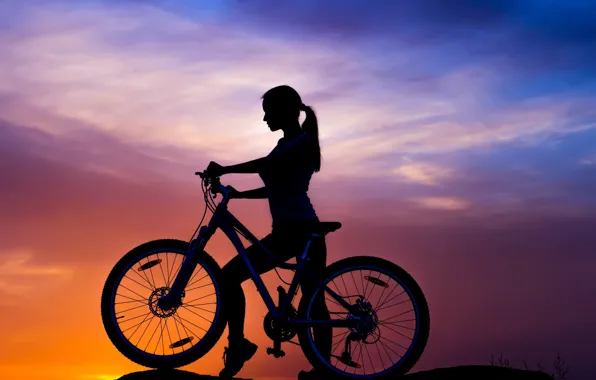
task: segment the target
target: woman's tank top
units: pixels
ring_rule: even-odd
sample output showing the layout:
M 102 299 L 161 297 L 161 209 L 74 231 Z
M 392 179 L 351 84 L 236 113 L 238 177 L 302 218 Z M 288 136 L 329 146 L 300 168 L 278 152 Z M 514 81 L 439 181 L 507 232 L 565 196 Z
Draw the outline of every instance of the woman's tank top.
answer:
M 307 194 L 310 180 L 314 171 L 314 161 L 309 153 L 315 146 L 315 142 L 312 137 L 305 133 L 302 133 L 290 140 L 282 138 L 268 156 L 270 158 L 268 167 L 259 174 L 266 187 L 272 219 L 273 228 L 283 227 L 285 225 L 308 221 L 318 218 Z

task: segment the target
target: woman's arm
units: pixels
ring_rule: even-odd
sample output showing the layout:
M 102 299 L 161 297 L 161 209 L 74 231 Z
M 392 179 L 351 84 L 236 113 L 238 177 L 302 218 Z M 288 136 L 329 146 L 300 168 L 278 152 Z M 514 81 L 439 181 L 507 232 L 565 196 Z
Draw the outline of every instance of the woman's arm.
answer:
M 243 163 L 222 167 L 224 174 L 241 173 L 257 173 L 261 172 L 267 163 L 269 157 L 264 157 L 257 159 Z
M 269 197 L 267 197 L 266 188 L 264 187 L 246 191 L 238 191 L 235 193 L 233 197 L 237 199 L 265 199 Z

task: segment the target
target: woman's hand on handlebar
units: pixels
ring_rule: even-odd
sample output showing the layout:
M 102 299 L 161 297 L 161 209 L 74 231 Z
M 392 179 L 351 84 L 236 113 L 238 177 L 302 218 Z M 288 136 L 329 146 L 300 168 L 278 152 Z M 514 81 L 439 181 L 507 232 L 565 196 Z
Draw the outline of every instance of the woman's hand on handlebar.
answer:
M 213 161 L 211 161 L 208 166 L 204 173 L 210 176 L 214 177 L 218 177 L 226 173 L 224 167 Z

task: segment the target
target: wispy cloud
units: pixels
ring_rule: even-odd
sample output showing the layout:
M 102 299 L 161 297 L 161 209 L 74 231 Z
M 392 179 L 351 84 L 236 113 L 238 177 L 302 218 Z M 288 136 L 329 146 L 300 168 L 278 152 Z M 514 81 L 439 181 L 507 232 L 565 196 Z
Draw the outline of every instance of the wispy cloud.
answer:
M 48 276 L 67 277 L 72 274 L 72 269 L 58 266 L 44 265 L 40 265 L 36 264 L 33 254 L 26 250 L 18 250 L 1 254 L 2 261 L 0 263 L 0 276 Z
M 596 165 L 596 155 L 592 156 L 591 156 L 583 158 L 580 161 L 581 164 L 586 165 Z
M 402 165 L 394 169 L 394 173 L 409 182 L 417 183 L 434 186 L 439 185 L 441 179 L 448 177 L 452 175 L 452 169 L 446 168 L 430 163 L 420 162 L 422 163 L 411 163 Z
M 413 201 L 426 208 L 434 209 L 453 210 L 461 210 L 465 209 L 469 206 L 469 202 L 465 200 L 461 199 L 446 197 L 423 197 L 412 199 Z
M 46 283 L 46 281 L 55 279 L 66 280 L 70 278 L 74 272 L 72 268 L 54 265 L 41 265 L 36 262 L 36 256 L 28 250 L 21 249 L 0 253 L 0 292 L 12 297 L 17 297 L 28 296 L 38 288 L 41 283 Z
M 481 62 L 460 64 L 430 75 L 402 77 L 395 86 L 385 86 L 395 75 L 395 62 L 411 61 L 420 51 L 410 46 L 397 56 L 364 55 L 355 47 L 340 45 L 330 50 L 326 41 L 284 40 L 258 29 L 241 29 L 224 17 L 211 21 L 206 16 L 194 19 L 165 11 L 150 4 L 140 7 L 132 2 L 119 6 L 106 2 L 86 7 L 74 7 L 67 13 L 58 1 L 55 6 L 19 6 L 24 21 L 4 34 L 1 45 L 0 90 L 21 99 L 4 115 L 14 121 L 38 126 L 42 121 L 30 115 L 25 106 L 32 104 L 60 115 L 77 119 L 125 141 L 200 150 L 227 162 L 250 158 L 268 151 L 275 137 L 266 135 L 258 97 L 268 88 L 281 83 L 290 83 L 303 93 L 305 101 L 319 111 L 324 152 L 330 173 L 354 176 L 367 175 L 383 176 L 391 173 L 392 168 L 373 169 L 371 161 L 383 155 L 392 160 L 390 154 L 439 154 L 516 143 L 537 144 L 552 133 L 576 133 L 596 126 L 591 105 L 596 99 L 569 94 L 522 99 L 514 103 L 494 99 L 508 75 Z M 55 133 L 64 128 L 61 124 L 52 123 L 42 127 Z M 431 87 L 421 91 L 422 81 Z

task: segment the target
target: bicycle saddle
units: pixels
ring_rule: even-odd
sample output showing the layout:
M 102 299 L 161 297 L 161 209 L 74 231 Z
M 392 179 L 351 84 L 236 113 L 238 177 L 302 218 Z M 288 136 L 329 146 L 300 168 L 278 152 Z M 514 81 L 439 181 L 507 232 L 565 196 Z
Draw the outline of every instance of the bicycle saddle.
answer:
M 322 234 L 324 235 L 331 232 L 338 230 L 342 225 L 342 223 L 338 222 L 319 222 L 315 227 L 313 231 L 315 233 Z

